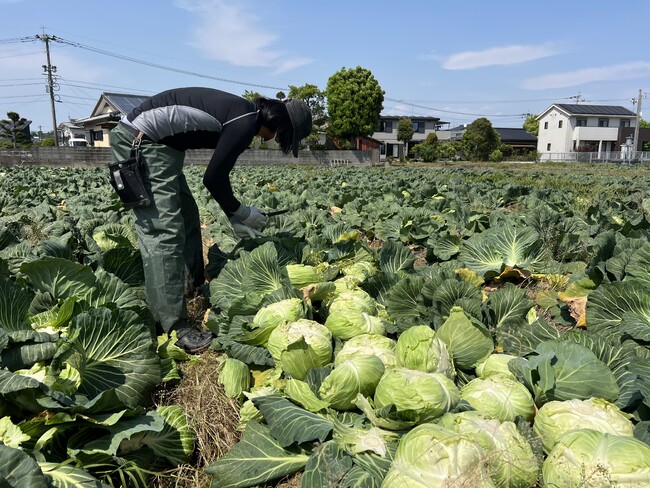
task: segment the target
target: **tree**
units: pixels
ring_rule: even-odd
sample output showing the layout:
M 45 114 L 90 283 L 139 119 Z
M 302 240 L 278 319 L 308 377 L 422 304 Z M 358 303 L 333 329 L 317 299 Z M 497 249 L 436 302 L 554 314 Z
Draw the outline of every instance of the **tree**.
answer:
M 325 93 L 315 85 L 311 84 L 306 84 L 299 87 L 290 85 L 288 98 L 295 99 L 302 99 L 309 107 L 312 114 L 312 120 L 313 126 L 311 134 L 303 141 L 312 149 L 320 143 L 320 134 L 324 133 L 326 129 L 328 119 L 325 108 Z
M 328 79 L 326 91 L 328 112 L 330 120 L 329 133 L 333 138 L 352 143 L 357 136 L 369 136 L 374 133 L 378 125 L 381 111 L 383 109 L 384 93 L 379 84 L 370 71 L 359 66 L 353 69 L 343 68 Z
M 475 161 L 487 161 L 494 150 L 498 149 L 501 143 L 500 137 L 488 119 L 484 118 L 479 118 L 467 126 L 461 142 L 463 151 L 466 157 Z
M 404 142 L 404 151 L 403 156 L 407 156 L 409 147 L 408 146 L 413 137 L 414 132 L 412 120 L 408 117 L 401 117 L 398 122 L 397 133 L 397 140 Z
M 262 96 L 259 92 L 246 90 L 245 91 L 242 95 L 242 98 L 245 98 L 246 100 L 253 101 L 258 98 L 262 97 Z
M 643 119 L 640 119 L 639 123 L 639 127 L 642 128 L 650 128 L 650 122 L 647 121 Z
M 537 120 L 537 114 L 528 115 L 523 124 L 523 128 L 530 133 L 538 137 L 539 127 L 539 120 Z
M 21 117 L 17 112 L 7 112 L 8 119 L 0 120 L 0 138 L 11 140 L 14 150 L 19 145 L 27 145 L 31 143 L 31 136 L 29 130 L 29 126 L 32 122 Z
M 414 154 L 425 162 L 433 162 L 440 157 L 440 145 L 438 141 L 438 137 L 435 132 L 429 133 L 424 141 L 418 144 L 414 145 L 412 149 Z

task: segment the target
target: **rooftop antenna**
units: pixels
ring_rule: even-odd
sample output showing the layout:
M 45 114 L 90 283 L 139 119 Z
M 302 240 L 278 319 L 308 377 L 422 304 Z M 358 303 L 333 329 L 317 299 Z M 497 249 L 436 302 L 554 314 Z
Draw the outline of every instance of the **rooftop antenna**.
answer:
M 580 92 L 578 92 L 578 94 L 573 96 L 567 97 L 570 99 L 574 99 L 576 104 L 578 104 L 585 101 L 584 97 L 582 96 Z

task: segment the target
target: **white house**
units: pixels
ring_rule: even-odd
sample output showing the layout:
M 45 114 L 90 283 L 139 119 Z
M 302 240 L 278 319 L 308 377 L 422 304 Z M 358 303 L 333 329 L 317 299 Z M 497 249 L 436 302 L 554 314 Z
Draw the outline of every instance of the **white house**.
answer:
M 634 127 L 636 123 L 636 114 L 632 111 L 621 106 L 594 105 L 584 104 L 553 104 L 538 116 L 539 125 L 537 150 L 542 160 L 551 158 L 552 153 L 566 153 L 580 151 L 596 152 L 600 154 L 622 150 L 618 145 L 620 127 Z

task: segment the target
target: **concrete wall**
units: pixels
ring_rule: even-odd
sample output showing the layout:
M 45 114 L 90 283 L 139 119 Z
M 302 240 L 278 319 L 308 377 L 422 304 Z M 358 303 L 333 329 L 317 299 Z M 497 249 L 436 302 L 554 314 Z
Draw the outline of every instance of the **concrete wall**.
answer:
M 255 166 L 276 165 L 336 166 L 368 166 L 380 163 L 379 150 L 367 151 L 348 150 L 344 151 L 300 151 L 297 159 L 278 150 L 247 150 L 238 157 L 237 165 Z M 108 164 L 111 160 L 110 149 L 93 147 L 34 147 L 28 150 L 6 150 L 0 149 L 0 165 L 33 165 L 91 167 Z M 186 156 L 186 164 L 194 164 L 207 165 L 214 151 L 208 150 L 189 150 Z

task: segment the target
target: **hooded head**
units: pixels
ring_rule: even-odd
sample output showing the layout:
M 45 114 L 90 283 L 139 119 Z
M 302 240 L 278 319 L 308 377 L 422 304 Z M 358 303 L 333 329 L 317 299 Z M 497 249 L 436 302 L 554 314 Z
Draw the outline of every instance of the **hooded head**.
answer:
M 299 145 L 300 141 L 307 137 L 311 133 L 312 127 L 312 114 L 307 104 L 302 99 L 289 99 L 284 102 L 290 118 L 293 131 L 293 135 L 291 147 L 294 157 L 298 156 Z

